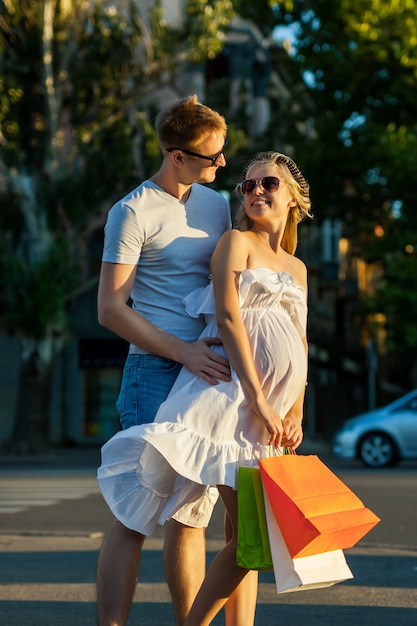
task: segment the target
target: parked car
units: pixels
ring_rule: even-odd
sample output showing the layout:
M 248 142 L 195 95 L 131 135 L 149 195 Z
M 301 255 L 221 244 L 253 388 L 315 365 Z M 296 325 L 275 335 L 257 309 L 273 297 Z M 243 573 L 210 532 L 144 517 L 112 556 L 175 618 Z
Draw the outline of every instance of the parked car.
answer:
M 417 389 L 416 389 L 384 407 L 356 416 L 345 421 L 340 429 L 335 433 L 333 443 L 333 451 L 336 456 L 346 459 L 359 458 L 366 465 L 373 468 L 381 468 L 396 465 L 400 460 L 405 459 L 417 458 Z

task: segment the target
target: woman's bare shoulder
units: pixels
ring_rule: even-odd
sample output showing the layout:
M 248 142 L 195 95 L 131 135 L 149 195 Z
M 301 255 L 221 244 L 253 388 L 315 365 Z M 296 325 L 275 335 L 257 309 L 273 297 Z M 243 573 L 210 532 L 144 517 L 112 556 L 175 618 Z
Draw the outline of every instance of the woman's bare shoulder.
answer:
M 307 268 L 304 262 L 300 258 L 293 255 L 283 250 L 282 252 L 283 269 L 291 274 L 294 278 L 297 283 L 306 286 L 307 280 Z
M 307 286 L 307 268 L 304 262 L 300 259 L 298 257 L 292 256 L 291 261 L 291 272 L 296 282 L 300 284 L 306 288 Z
M 250 235 L 252 234 L 248 231 L 242 231 L 235 229 L 231 229 L 223 234 L 219 242 L 220 243 L 228 245 L 247 245 L 251 239 Z

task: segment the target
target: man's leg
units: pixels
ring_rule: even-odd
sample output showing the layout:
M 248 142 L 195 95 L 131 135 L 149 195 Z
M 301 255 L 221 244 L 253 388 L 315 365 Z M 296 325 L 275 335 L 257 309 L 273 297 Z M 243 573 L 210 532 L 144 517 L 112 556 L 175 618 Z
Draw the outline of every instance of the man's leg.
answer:
M 128 529 L 115 519 L 105 537 L 99 553 L 97 571 L 97 602 L 98 626 L 125 626 L 131 607 L 136 586 L 141 550 L 145 537 L 141 534 Z
M 188 527 L 172 519 L 166 524 L 164 553 L 164 562 L 166 579 L 171 595 L 175 612 L 176 626 L 182 626 L 205 576 L 206 559 L 205 538 L 205 529 Z

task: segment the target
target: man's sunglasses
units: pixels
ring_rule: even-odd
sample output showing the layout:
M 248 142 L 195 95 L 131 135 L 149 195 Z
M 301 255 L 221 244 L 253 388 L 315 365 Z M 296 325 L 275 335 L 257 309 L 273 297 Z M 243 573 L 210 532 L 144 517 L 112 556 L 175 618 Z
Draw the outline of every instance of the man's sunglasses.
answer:
M 239 186 L 241 193 L 245 196 L 254 191 L 258 184 L 262 187 L 263 190 L 269 193 L 273 193 L 277 191 L 280 185 L 280 179 L 274 176 L 267 176 L 261 179 L 247 179 L 242 182 Z
M 219 152 L 214 155 L 210 156 L 203 155 L 186 149 L 175 147 L 167 148 L 167 152 L 172 152 L 176 150 L 179 150 L 185 154 L 189 156 L 195 157 L 211 161 L 211 166 L 216 166 L 217 162 L 221 155 L 223 155 L 228 143 L 227 138 L 223 147 Z

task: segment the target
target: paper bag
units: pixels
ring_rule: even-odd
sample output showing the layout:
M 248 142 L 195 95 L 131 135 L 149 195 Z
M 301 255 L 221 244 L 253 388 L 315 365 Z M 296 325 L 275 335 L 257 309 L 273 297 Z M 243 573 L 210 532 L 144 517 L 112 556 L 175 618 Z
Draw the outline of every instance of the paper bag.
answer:
M 239 566 L 255 570 L 272 570 L 272 560 L 269 543 L 262 484 L 260 470 L 254 467 L 240 467 L 238 471 L 238 533 L 236 557 L 236 561 Z
M 315 455 L 283 455 L 261 459 L 259 464 L 265 493 L 269 500 L 274 515 L 292 557 L 302 557 L 334 550 L 350 548 L 355 544 L 380 521 L 346 485 Z
M 265 506 L 275 580 L 278 594 L 305 590 L 329 587 L 337 583 L 353 578 L 353 574 L 347 564 L 342 550 L 337 550 L 300 558 L 292 558 L 285 543 L 267 498 L 265 498 Z

